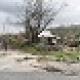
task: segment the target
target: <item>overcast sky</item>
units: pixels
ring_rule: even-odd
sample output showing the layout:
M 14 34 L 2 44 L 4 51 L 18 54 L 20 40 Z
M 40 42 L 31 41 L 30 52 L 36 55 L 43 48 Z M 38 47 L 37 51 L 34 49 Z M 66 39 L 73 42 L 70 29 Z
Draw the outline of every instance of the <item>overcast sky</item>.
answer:
M 57 24 L 75 24 L 73 23 L 78 24 L 80 24 L 80 0 L 53 0 L 53 3 L 55 1 L 60 2 L 64 2 L 68 4 L 68 6 L 67 6 L 63 9 L 62 9 L 58 15 L 56 17 L 55 21 L 52 23 Z M 7 21 L 7 18 L 9 18 L 9 20 L 14 21 L 12 22 L 16 21 L 17 18 L 16 15 L 18 13 L 18 9 L 20 9 L 16 6 L 19 5 L 21 5 L 23 2 L 23 0 L 0 0 L 0 23 L 3 23 Z M 45 0 L 47 1 L 49 0 Z
M 80 0 L 62 0 L 64 1 L 69 5 L 63 9 L 58 15 L 56 18 L 55 23 L 56 24 L 80 24 Z

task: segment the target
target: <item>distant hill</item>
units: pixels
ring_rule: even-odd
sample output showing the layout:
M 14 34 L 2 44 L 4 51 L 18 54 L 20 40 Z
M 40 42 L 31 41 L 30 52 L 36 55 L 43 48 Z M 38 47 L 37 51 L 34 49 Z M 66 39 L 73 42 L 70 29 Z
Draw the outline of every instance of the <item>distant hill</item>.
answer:
M 63 36 L 67 35 L 68 33 L 77 34 L 75 35 L 80 34 L 80 25 L 71 25 L 69 26 L 63 26 L 57 27 L 53 29 L 52 28 L 47 30 L 50 30 L 53 34 L 57 33 L 56 34 Z

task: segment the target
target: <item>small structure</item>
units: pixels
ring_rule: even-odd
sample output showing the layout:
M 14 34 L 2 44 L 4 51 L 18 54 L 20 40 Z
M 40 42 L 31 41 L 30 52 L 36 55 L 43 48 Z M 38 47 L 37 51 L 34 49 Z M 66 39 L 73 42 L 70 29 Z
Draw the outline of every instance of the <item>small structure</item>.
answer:
M 61 38 L 54 34 L 54 35 L 49 31 L 47 30 L 45 30 L 41 32 L 38 36 L 40 39 L 40 41 L 44 41 L 45 42 L 49 45 L 53 45 L 57 44 L 57 41 L 61 39 Z
M 62 38 L 56 35 L 57 34 L 52 34 L 50 31 L 46 30 L 42 31 L 38 36 L 40 38 L 40 42 L 44 44 L 45 48 L 46 47 L 48 46 L 48 50 L 59 50 L 60 48 L 59 49 L 59 44 L 61 39 Z M 45 45 L 46 45 L 46 46 L 45 47 Z

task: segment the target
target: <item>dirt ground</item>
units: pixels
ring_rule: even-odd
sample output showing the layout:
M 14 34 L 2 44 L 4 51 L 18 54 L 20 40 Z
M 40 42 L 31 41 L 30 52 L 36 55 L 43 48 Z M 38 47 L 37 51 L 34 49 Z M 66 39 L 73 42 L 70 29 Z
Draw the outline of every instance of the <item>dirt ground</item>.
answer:
M 38 56 L 33 56 L 27 53 L 26 55 L 25 53 L 18 51 L 8 50 L 7 52 L 5 51 L 0 51 L 0 71 L 5 71 L 12 72 L 10 71 L 15 72 L 24 72 L 37 71 L 42 71 L 40 69 L 36 68 L 33 67 L 32 64 L 37 64 L 36 61 L 36 57 Z M 27 57 L 25 56 L 32 58 L 28 60 L 25 60 L 22 58 Z
M 63 73 L 67 74 L 71 74 L 75 73 L 80 74 L 80 63 L 76 63 L 70 64 L 62 62 L 51 61 L 43 62 L 38 62 L 37 60 L 38 56 L 35 56 L 28 53 L 20 52 L 22 51 L 12 50 L 8 50 L 7 52 L 2 50 L 1 52 L 0 50 L 0 72 L 44 72 L 48 71 L 43 68 L 53 69 L 52 70 L 53 73 L 55 68 L 57 70 L 63 71 Z M 27 59 L 28 56 L 29 59 Z

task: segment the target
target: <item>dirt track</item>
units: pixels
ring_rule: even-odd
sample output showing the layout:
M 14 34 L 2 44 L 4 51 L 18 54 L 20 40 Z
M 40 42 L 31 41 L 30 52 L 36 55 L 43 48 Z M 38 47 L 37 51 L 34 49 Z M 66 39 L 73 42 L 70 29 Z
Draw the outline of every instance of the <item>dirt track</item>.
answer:
M 2 71 L 7 72 L 5 71 L 12 72 L 26 72 L 39 71 L 39 69 L 38 68 L 34 68 L 32 65 L 32 63 L 36 63 L 36 62 L 35 58 L 33 59 L 28 60 L 24 60 L 22 59 L 26 56 L 31 57 L 36 57 L 37 56 L 33 56 L 29 54 L 25 54 L 25 53 L 18 51 L 14 51 L 10 50 L 6 52 L 4 51 L 0 51 L 0 56 L 1 54 L 0 59 L 0 71 Z M 3 53 L 4 53 L 4 54 L 3 55 Z

